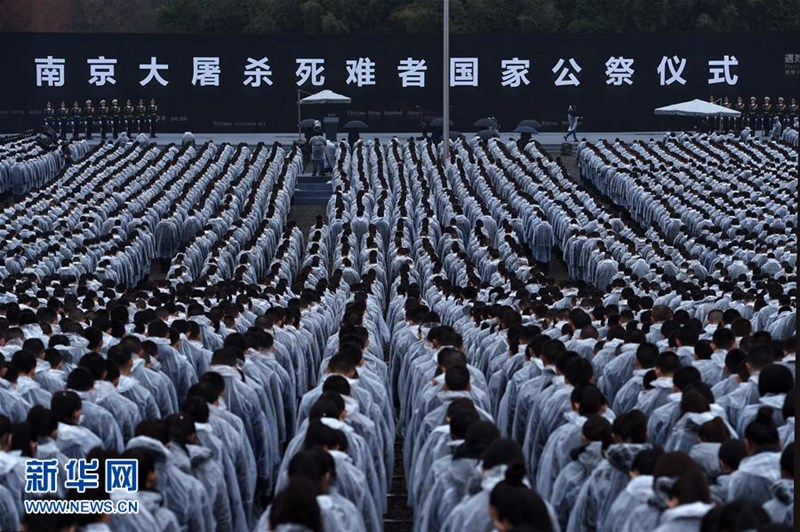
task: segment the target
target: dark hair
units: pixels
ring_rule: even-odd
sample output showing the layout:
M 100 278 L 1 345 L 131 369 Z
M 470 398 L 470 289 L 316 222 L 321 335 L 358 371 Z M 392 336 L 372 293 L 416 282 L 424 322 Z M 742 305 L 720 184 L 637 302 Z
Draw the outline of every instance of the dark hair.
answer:
M 728 439 L 721 444 L 717 454 L 720 461 L 733 470 L 737 470 L 741 461 L 747 456 L 747 452 L 746 447 L 743 441 L 738 439 Z
M 153 451 L 142 447 L 137 447 L 124 451 L 121 458 L 137 460 L 137 480 L 138 484 L 137 488 L 141 491 L 147 488 L 146 484 L 148 475 L 156 469 L 157 454 Z
M 663 447 L 657 445 L 652 448 L 640 451 L 635 457 L 632 463 L 631 469 L 641 475 L 652 475 L 654 470 L 655 464 L 664 453 Z
M 11 358 L 11 366 L 16 369 L 21 373 L 28 373 L 36 367 L 37 363 L 35 354 L 29 351 L 23 350 L 19 350 L 14 353 Z
M 579 405 L 578 413 L 582 416 L 589 416 L 600 413 L 602 407 L 607 404 L 606 400 L 601 391 L 595 386 L 591 384 L 587 384 L 573 390 L 570 397 L 571 403 Z
M 638 346 L 636 352 L 636 358 L 641 368 L 650 368 L 655 367 L 659 357 L 658 347 L 651 343 L 643 343 Z
M 662 373 L 669 375 L 673 374 L 680 366 L 680 361 L 678 356 L 674 353 L 670 351 L 659 353 L 656 364 L 656 368 Z
M 472 424 L 480 420 L 478 413 L 474 410 L 459 408 L 450 417 L 450 423 L 449 423 L 451 439 L 454 440 L 463 440 L 466 436 L 466 434 Z
M 759 529 L 770 522 L 770 517 L 760 504 L 745 500 L 738 500 L 721 506 L 715 507 L 704 516 L 701 522 L 700 532 L 741 531 Z
M 505 480 L 497 484 L 490 494 L 489 501 L 490 506 L 494 508 L 499 520 L 509 522 L 515 530 L 534 530 L 538 532 L 552 532 L 552 524 L 547 507 L 544 502 L 538 494 L 524 485 L 523 480 L 525 473 L 525 466 L 520 463 L 513 463 L 506 469 Z
M 182 406 L 181 411 L 189 415 L 198 423 L 208 423 L 209 413 L 208 403 L 200 397 L 194 396 L 192 397 L 188 397 L 184 402 Z
M 647 439 L 647 418 L 645 414 L 639 410 L 631 410 L 616 417 L 612 425 L 612 432 L 618 436 L 623 442 L 638 443 L 646 443 Z
M 725 365 L 728 370 L 731 374 L 737 374 L 744 363 L 746 359 L 746 353 L 740 349 L 732 349 L 726 354 L 725 361 Z
M 731 437 L 730 431 L 724 421 L 718 417 L 715 418 L 702 424 L 698 431 L 698 438 L 704 442 L 722 443 Z
M 34 455 L 32 442 L 36 442 L 37 438 L 32 426 L 27 422 L 18 422 L 13 425 L 12 432 L 11 449 L 14 451 L 20 451 L 22 456 L 33 458 Z
M 463 391 L 468 389 L 470 382 L 470 374 L 468 369 L 464 366 L 454 366 L 447 368 L 445 374 L 445 384 L 450 391 Z
M 789 392 L 794 386 L 794 376 L 789 368 L 781 364 L 771 364 L 766 367 L 760 372 L 758 382 L 758 391 L 761 396 L 769 394 L 784 394 Z
M 727 350 L 731 348 L 735 343 L 735 336 L 733 332 L 728 328 L 718 327 L 714 332 L 712 336 L 712 341 L 718 348 Z
M 50 438 L 53 432 L 57 430 L 58 422 L 55 418 L 50 410 L 40 405 L 34 405 L 29 411 L 26 420 L 29 423 L 37 438 Z
M 467 362 L 466 355 L 461 351 L 455 348 L 449 347 L 445 347 L 440 349 L 437 355 L 437 364 L 443 368 L 447 369 L 453 366 L 466 366 Z
M 464 443 L 455 450 L 453 457 L 454 459 L 469 458 L 477 459 L 481 458 L 488 446 L 500 437 L 499 431 L 493 423 L 479 420 L 472 423 L 467 430 Z
M 694 347 L 694 353 L 697 359 L 702 360 L 706 360 L 710 359 L 713 353 L 713 349 L 710 341 L 706 340 L 699 340 Z
M 765 368 L 774 362 L 774 355 L 769 345 L 761 344 L 755 344 L 746 355 L 746 362 L 750 365 L 753 370 L 758 371 Z
M 745 439 L 754 447 L 759 448 L 767 446 L 777 446 L 779 443 L 779 437 L 777 429 L 773 420 L 773 412 L 771 408 L 764 406 L 759 409 L 756 416 L 747 426 L 745 430 Z
M 269 516 L 269 527 L 274 530 L 279 524 L 295 524 L 302 525 L 314 532 L 323 532 L 323 527 L 321 513 L 316 497 L 317 487 L 307 478 L 300 476 L 296 478 L 291 478 L 286 486 L 274 499 Z
M 73 424 L 74 413 L 82 409 L 82 402 L 79 396 L 74 391 L 59 391 L 52 394 L 50 410 L 57 422 L 68 424 Z
M 327 447 L 329 448 L 337 446 L 338 442 L 337 431 L 326 425 L 318 419 L 314 419 L 309 421 L 303 445 L 307 449 L 318 447 Z
M 670 490 L 670 495 L 678 500 L 681 505 L 697 502 L 702 502 L 706 503 L 710 502 L 710 495 L 707 477 L 703 471 L 697 468 L 693 468 L 680 474 Z
M 341 395 L 345 395 L 349 396 L 351 393 L 351 388 L 347 379 L 341 375 L 333 374 L 327 377 L 323 383 L 322 389 L 323 393 L 328 392 L 334 392 Z
M 85 392 L 91 389 L 94 385 L 95 379 L 88 369 L 82 367 L 78 367 L 69 373 L 66 380 L 66 388 L 80 392 Z
M 579 356 L 574 358 L 567 363 L 564 369 L 564 377 L 567 382 L 576 388 L 586 384 L 590 383 L 594 376 L 594 368 L 591 362 Z
M 509 468 L 513 464 L 524 464 L 525 461 L 520 445 L 515 440 L 505 439 L 496 439 L 488 445 L 482 459 L 482 466 L 485 471 L 495 466 L 503 464 L 509 465 Z M 524 476 L 524 465 L 522 467 Z
M 698 391 L 694 390 L 690 390 L 682 394 L 680 404 L 680 414 L 681 416 L 687 413 L 701 413 L 710 411 L 710 405 L 706 397 Z
M 102 380 L 104 377 L 107 370 L 107 360 L 101 355 L 99 353 L 91 352 L 82 357 L 79 363 L 79 367 L 87 369 L 92 375 L 95 381 Z
M 682 366 L 674 372 L 673 379 L 673 385 L 682 391 L 686 389 L 688 385 L 702 381 L 702 377 L 698 369 L 693 366 Z
M 589 446 L 593 442 L 601 442 L 602 449 L 606 449 L 613 441 L 612 429 L 611 424 L 606 418 L 601 415 L 591 415 L 582 426 L 582 435 L 588 442 L 575 448 L 570 451 L 570 456 L 572 460 L 576 460 Z
M 702 471 L 696 462 L 685 452 L 678 451 L 676 452 L 668 452 L 661 455 L 654 465 L 653 472 L 654 481 L 659 478 L 664 477 L 673 479 L 677 479 L 690 472 L 695 471 L 702 473 Z M 707 499 L 708 487 L 706 483 L 705 490 Z
M 339 419 L 342 409 L 338 408 L 334 402 L 326 398 L 321 398 L 314 403 L 309 411 L 309 419 L 331 418 L 335 419 Z

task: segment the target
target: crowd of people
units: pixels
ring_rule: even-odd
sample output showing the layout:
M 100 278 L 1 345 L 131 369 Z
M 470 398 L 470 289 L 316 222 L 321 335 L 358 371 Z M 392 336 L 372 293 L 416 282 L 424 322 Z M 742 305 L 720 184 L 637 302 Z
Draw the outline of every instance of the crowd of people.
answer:
M 172 530 L 381 531 L 396 463 L 402 462 L 415 531 L 672 531 L 752 529 L 791 530 L 793 516 L 796 307 L 796 152 L 787 143 L 679 134 L 653 142 L 579 144 L 580 183 L 535 143 L 455 139 L 448 165 L 432 140 L 338 143 L 331 171 L 332 196 L 325 212 L 306 233 L 288 219 L 295 183 L 303 165 L 300 150 L 274 146 L 102 144 L 0 216 L 0 529 Z M 29 460 L 87 458 L 103 463 L 119 457 L 137 459 L 139 514 L 26 515 L 25 467 Z M 51 498 L 103 500 L 119 496 L 96 488 L 80 493 L 59 483 Z M 570 280 L 556 281 L 545 272 L 555 245 L 563 256 Z M 148 276 L 157 259 L 166 278 Z
M 43 142 L 38 135 L 30 133 L 0 138 L 0 196 L 9 193 L 15 196 L 21 196 L 32 190 L 43 186 L 52 180 L 65 166 L 67 161 L 77 161 L 86 155 L 91 148 L 83 141 L 66 144 L 60 147 Z
M 127 99 L 122 107 L 116 98 L 111 100 L 110 107 L 103 98 L 96 109 L 90 99 L 85 101 L 82 108 L 77 99 L 70 108 L 63 99 L 57 109 L 48 100 L 42 113 L 43 125 L 57 131 L 63 141 L 69 133 L 71 140 L 82 138 L 90 140 L 97 128 L 102 141 L 110 137 L 115 139 L 124 131 L 128 136 L 144 133 L 156 138 L 156 127 L 160 117 L 158 107 L 153 97 L 147 106 L 142 98 L 135 106 L 131 99 Z

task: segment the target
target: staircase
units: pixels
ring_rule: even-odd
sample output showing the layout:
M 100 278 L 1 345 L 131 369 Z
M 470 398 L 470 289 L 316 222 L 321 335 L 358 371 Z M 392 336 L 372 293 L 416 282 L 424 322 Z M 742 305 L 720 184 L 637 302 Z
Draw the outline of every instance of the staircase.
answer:
M 298 179 L 293 200 L 293 204 L 298 205 L 326 205 L 332 194 L 332 188 L 329 182 L 329 176 L 313 176 L 310 174 L 301 174 Z

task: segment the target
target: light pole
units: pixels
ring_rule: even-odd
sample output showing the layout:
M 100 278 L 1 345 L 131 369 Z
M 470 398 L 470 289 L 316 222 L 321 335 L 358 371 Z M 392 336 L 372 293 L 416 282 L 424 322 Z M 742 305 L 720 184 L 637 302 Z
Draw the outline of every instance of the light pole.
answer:
M 450 125 L 449 94 L 449 76 L 450 78 L 449 65 L 449 0 L 443 0 L 443 160 L 443 164 L 448 164 L 450 151 L 449 142 Z

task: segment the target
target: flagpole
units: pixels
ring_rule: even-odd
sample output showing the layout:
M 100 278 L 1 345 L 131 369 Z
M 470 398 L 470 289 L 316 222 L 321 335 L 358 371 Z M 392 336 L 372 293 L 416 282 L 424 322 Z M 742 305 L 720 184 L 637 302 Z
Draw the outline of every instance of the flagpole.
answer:
M 449 161 L 450 148 L 449 146 L 450 120 L 449 97 L 449 37 L 449 0 L 443 0 L 443 160 L 443 164 L 447 165 Z

